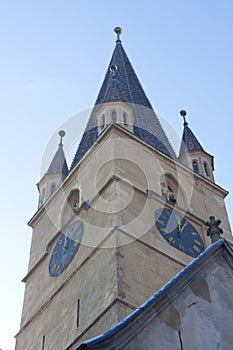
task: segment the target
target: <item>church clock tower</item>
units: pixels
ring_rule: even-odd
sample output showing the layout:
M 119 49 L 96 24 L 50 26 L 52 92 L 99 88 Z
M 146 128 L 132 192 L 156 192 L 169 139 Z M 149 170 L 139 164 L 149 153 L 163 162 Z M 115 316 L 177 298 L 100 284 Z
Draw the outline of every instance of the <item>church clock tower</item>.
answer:
M 179 157 L 175 153 L 151 104 L 146 95 L 122 45 L 121 38 L 122 30 L 118 27 L 114 29 L 117 36 L 116 45 L 100 91 L 70 168 L 68 169 L 63 148 L 64 131 L 60 131 L 60 144 L 47 172 L 39 182 L 39 208 L 28 224 L 33 228 L 28 272 L 24 278 L 25 294 L 20 329 L 16 337 L 16 350 L 74 350 L 86 339 L 96 336 L 120 321 L 143 303 L 185 266 L 195 258 L 211 243 L 206 234 L 205 222 L 211 215 L 221 218 L 225 238 L 231 240 L 230 228 L 224 201 L 227 192 L 215 183 L 213 175 L 213 157 L 206 152 L 189 127 L 185 118 L 186 112 L 180 111 L 185 121 Z

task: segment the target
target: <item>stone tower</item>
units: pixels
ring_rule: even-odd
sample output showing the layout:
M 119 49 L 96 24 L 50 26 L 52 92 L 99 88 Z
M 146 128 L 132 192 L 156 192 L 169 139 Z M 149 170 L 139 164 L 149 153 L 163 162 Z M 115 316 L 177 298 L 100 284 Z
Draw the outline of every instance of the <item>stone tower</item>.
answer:
M 64 132 L 60 132 L 61 139 L 58 150 L 47 172 L 38 185 L 40 195 L 39 208 L 28 224 L 33 228 L 28 274 L 24 277 L 25 293 L 20 329 L 16 337 L 16 350 L 74 350 L 84 340 L 100 334 L 118 322 L 138 307 L 208 246 L 210 241 L 206 234 L 205 222 L 211 214 L 221 219 L 225 237 L 231 241 L 230 227 L 224 202 L 227 192 L 214 182 L 213 171 L 213 159 L 202 147 L 185 121 L 179 158 L 175 153 L 152 107 L 126 54 L 121 41 L 121 27 L 114 30 L 117 35 L 116 45 L 100 91 L 69 171 L 62 147 Z

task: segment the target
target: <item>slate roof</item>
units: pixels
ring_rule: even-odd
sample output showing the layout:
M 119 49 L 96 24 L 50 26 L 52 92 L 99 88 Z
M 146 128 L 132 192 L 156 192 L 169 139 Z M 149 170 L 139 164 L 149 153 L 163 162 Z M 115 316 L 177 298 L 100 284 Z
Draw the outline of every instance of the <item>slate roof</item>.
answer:
M 62 144 L 61 141 L 56 152 L 53 158 L 47 171 L 46 175 L 55 174 L 61 174 L 65 176 L 67 176 L 69 171 L 68 168 Z
M 107 86 L 103 99 L 103 102 L 101 103 L 116 101 L 120 101 L 125 102 L 125 99 L 122 92 L 120 88 L 117 80 L 115 76 L 115 74 L 110 80 L 108 85 Z
M 98 132 L 96 122 L 94 116 L 95 112 L 102 103 L 113 101 L 121 101 L 130 104 L 134 111 L 135 121 L 134 130 L 134 134 L 141 139 L 156 149 L 162 152 L 173 159 L 177 159 L 175 153 L 164 131 L 156 114 L 153 109 L 151 104 L 145 93 L 135 72 L 123 47 L 121 40 L 118 39 L 112 56 L 102 85 L 100 90 L 94 107 L 86 127 L 85 131 L 73 160 L 71 167 L 71 171 L 75 166 L 94 143 L 98 136 Z
M 187 122 L 185 121 L 184 123 L 184 127 L 180 149 L 180 156 L 187 152 L 200 150 L 205 152 L 199 141 L 198 141 L 196 137 L 189 127 Z
M 102 344 L 106 341 L 111 341 L 111 338 L 119 332 L 125 327 L 129 325 L 148 309 L 155 305 L 161 299 L 176 285 L 192 270 L 196 267 L 198 267 L 207 256 L 211 256 L 214 252 L 222 247 L 228 250 L 233 258 L 233 252 L 231 247 L 225 239 L 221 239 L 211 245 L 202 253 L 190 263 L 173 278 L 166 284 L 157 292 L 142 305 L 128 316 L 117 324 L 104 333 L 96 337 L 89 340 L 83 342 L 76 350 L 92 349 L 96 348 L 100 349 Z
M 115 74 L 116 80 L 120 88 L 124 95 L 124 102 L 141 105 L 152 109 L 150 102 L 147 97 L 133 68 L 128 58 L 126 53 L 120 40 L 117 40 L 115 48 L 108 68 L 102 85 L 95 104 L 96 105 L 103 104 L 101 103 L 106 102 L 106 93 L 109 87 L 112 83 L 112 74 L 111 67 L 116 66 L 117 68 Z

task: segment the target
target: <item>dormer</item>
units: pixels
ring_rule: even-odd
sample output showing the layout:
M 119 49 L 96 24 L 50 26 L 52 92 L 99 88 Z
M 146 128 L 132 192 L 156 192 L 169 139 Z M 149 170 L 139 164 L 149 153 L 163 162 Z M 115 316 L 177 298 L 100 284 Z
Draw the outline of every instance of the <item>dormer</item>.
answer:
M 189 127 L 185 117 L 186 117 L 186 111 L 183 110 L 179 112 L 184 119 L 184 127 L 181 145 L 180 150 L 179 159 L 181 163 L 189 168 L 196 174 L 205 177 L 205 178 L 214 182 L 214 177 L 213 173 L 214 169 L 214 160 L 213 156 L 206 152 L 203 148 L 198 140 Z

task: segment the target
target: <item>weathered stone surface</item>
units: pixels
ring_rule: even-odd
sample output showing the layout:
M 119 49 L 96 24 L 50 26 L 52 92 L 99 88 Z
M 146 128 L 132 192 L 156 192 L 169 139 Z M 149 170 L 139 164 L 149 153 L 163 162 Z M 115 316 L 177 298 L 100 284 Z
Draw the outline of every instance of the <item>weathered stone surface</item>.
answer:
M 204 223 L 210 213 L 222 219 L 224 236 L 231 239 L 228 219 L 224 202 L 225 192 L 213 183 L 200 178 L 196 179 L 189 170 L 134 138 L 128 136 L 121 130 L 113 126 L 88 153 L 47 203 L 30 221 L 33 231 L 28 274 L 25 278 L 25 295 L 20 332 L 17 336 L 17 350 L 41 350 L 42 338 L 46 336 L 46 349 L 63 350 L 77 338 L 85 334 L 89 336 L 97 335 L 111 326 L 148 298 L 192 259 L 168 244 L 159 233 L 154 224 L 154 211 L 167 204 L 161 194 L 160 178 L 166 174 L 173 174 L 184 195 L 182 208 L 188 219 L 200 233 L 207 247 L 211 242 L 206 236 Z M 78 218 L 82 220 L 85 226 L 83 239 L 77 254 L 67 269 L 58 278 L 50 278 L 48 271 L 49 259 L 61 231 L 65 226 L 63 220 L 66 200 L 74 188 L 81 188 L 81 202 L 87 201 L 90 205 L 85 210 L 82 206 L 76 215 L 71 213 L 70 222 Z M 160 320 L 159 326 L 158 343 L 164 344 L 164 323 L 167 327 L 165 338 L 169 340 L 172 350 L 179 343 L 178 328 L 178 316 L 174 316 L 173 328 Z M 201 297 L 203 303 L 209 298 L 207 290 L 204 286 L 199 292 L 193 286 L 195 298 Z M 76 327 L 77 298 L 81 300 L 80 325 Z M 124 301 L 118 308 L 111 306 L 118 297 Z M 203 276 L 211 291 L 211 281 Z M 148 188 L 153 192 L 151 197 L 146 195 Z M 213 296 L 210 291 L 211 305 Z
M 87 342 L 87 349 L 116 350 L 133 350 L 137 349 L 146 350 L 163 350 L 167 349 L 178 350 L 176 349 L 205 350 L 215 349 L 222 350 L 228 350 L 232 348 L 233 337 L 232 330 L 233 304 L 232 298 L 233 288 L 232 266 L 233 254 L 231 249 L 228 244 L 221 242 L 216 249 L 209 250 L 209 254 L 205 254 L 196 264 L 191 264 L 184 269 L 175 279 L 156 294 L 150 300 L 121 323 L 116 326 L 106 334 L 101 337 L 93 344 Z M 203 297 L 202 288 L 199 297 L 193 287 L 199 278 L 202 285 L 204 280 L 209 286 L 208 292 L 211 302 Z M 224 259 L 227 252 L 229 259 Z M 206 286 L 203 291 L 206 293 Z

